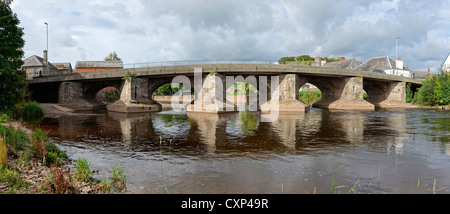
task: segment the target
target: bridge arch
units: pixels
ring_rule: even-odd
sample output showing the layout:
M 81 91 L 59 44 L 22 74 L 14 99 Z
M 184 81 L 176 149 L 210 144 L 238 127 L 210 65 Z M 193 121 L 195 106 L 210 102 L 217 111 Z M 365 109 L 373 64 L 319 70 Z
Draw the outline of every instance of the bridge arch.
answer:
M 121 85 L 120 81 L 100 81 L 102 82 L 85 83 L 83 89 L 83 97 L 87 98 L 88 99 L 98 99 L 98 96 L 97 96 L 100 91 L 106 88 L 111 87 L 115 88 L 119 93 L 120 94 L 121 89 Z
M 261 104 L 259 98 L 259 83 L 256 76 L 249 75 L 245 76 L 240 75 L 236 76 L 226 76 L 226 83 L 224 87 L 225 93 L 226 101 L 231 103 L 237 106 L 237 110 L 240 111 L 248 110 L 255 111 L 259 110 L 259 105 Z

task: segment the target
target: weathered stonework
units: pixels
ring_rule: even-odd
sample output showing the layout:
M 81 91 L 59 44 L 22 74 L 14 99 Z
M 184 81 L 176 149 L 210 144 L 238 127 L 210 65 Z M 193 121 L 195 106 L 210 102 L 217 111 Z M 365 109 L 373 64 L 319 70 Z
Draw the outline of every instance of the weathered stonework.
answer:
M 108 111 L 127 113 L 152 112 L 156 112 L 161 111 L 162 107 L 160 104 L 150 99 L 148 83 L 148 78 L 130 78 L 122 82 L 120 98 L 119 100 L 107 106 Z
M 233 111 L 236 111 L 236 107 L 232 102 L 227 101 L 226 96 L 226 88 L 225 90 L 226 83 L 226 79 L 224 75 L 218 74 L 208 74 L 206 77 L 202 78 L 201 88 L 196 89 L 195 97 L 193 103 L 187 106 L 186 109 L 187 112 L 193 112 L 216 113 L 221 113 Z
M 363 81 L 362 77 L 335 78 L 329 78 L 322 77 L 320 78 L 311 78 L 310 81 L 320 89 L 322 93 L 322 99 L 318 102 L 313 105 L 321 108 L 333 109 L 338 110 L 373 110 L 375 109 L 374 105 L 364 100 L 363 96 L 364 92 L 363 85 Z
M 367 92 L 369 97 L 368 101 L 372 103 L 377 107 L 382 108 L 400 108 L 411 107 L 411 104 L 406 103 L 406 86 L 405 82 L 390 82 L 372 81 L 364 84 L 364 87 Z
M 278 93 L 279 97 L 278 104 L 278 112 L 306 112 L 310 110 L 310 106 L 306 104 L 299 100 L 299 91 L 301 87 L 308 81 L 305 77 L 298 76 L 297 74 L 286 74 L 282 75 L 279 75 Z M 274 91 L 271 90 L 273 85 L 271 82 L 269 85 L 270 91 L 268 88 L 267 94 L 270 94 L 270 99 L 267 103 L 262 104 L 260 108 L 262 113 L 270 113 L 275 108 L 271 105 L 275 104 L 276 106 L 276 102 L 272 101 L 271 99 L 274 98 Z
M 94 98 L 87 97 L 83 96 L 83 82 L 62 82 L 60 85 L 58 103 L 61 105 L 72 109 L 81 111 L 100 110 L 106 109 L 106 105 Z

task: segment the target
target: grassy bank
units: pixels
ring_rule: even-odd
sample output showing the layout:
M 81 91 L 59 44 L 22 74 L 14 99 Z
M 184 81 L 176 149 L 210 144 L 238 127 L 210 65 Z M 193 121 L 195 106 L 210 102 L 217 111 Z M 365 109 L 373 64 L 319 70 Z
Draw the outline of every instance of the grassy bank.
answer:
M 39 129 L 33 130 L 26 129 L 19 121 L 12 121 L 8 116 L 2 115 L 1 118 L 9 120 L 6 124 L 4 120 L 0 125 L 0 193 L 17 194 L 17 193 L 36 194 L 68 194 L 91 193 L 117 193 L 126 190 L 126 175 L 123 169 L 117 166 L 112 169 L 112 174 L 110 178 L 102 182 L 92 178 L 92 171 L 89 167 L 90 163 L 83 159 L 76 160 L 74 164 L 75 168 L 75 173 L 71 175 L 70 168 L 66 167 L 69 162 L 67 155 L 63 152 L 47 137 L 46 133 Z

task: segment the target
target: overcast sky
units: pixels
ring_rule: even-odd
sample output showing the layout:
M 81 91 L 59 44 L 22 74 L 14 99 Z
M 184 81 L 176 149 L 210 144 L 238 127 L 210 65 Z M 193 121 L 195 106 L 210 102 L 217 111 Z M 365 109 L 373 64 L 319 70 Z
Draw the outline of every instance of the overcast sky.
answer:
M 46 28 L 44 21 L 49 23 L 49 62 L 71 62 L 74 68 L 76 61 L 89 60 L 101 60 L 111 52 L 115 50 L 125 63 L 181 60 L 212 59 L 259 59 L 276 60 L 284 56 L 297 56 L 301 55 L 355 58 L 361 62 L 377 56 L 388 56 L 395 59 L 395 37 L 401 37 L 398 41 L 398 55 L 411 70 L 425 71 L 429 66 L 434 70 L 441 64 L 450 52 L 450 0 L 387 0 L 383 1 L 369 0 L 313 0 L 176 0 L 132 0 L 128 1 L 118 0 L 13 0 L 12 9 L 17 14 L 25 33 L 25 57 L 36 55 L 42 56 L 42 52 L 46 47 Z

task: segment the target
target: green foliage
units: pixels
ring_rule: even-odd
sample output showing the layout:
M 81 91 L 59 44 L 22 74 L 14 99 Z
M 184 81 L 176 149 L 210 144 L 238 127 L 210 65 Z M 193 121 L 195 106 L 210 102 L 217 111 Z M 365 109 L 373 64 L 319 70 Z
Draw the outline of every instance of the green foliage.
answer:
M 315 60 L 315 58 L 308 55 L 300 55 L 302 56 L 292 57 L 283 57 L 278 60 L 278 63 L 281 64 L 298 64 L 307 65 L 311 66 L 312 64 Z M 339 58 L 331 58 L 325 57 L 321 57 L 320 56 L 321 60 L 325 60 L 327 62 L 334 62 L 339 61 Z
M 43 109 L 38 102 L 22 102 L 15 105 L 13 111 L 16 119 L 20 119 L 21 118 L 25 120 L 26 121 L 30 121 L 39 120 L 43 119 L 45 113 Z
M 29 136 L 24 132 L 19 130 L 12 129 L 0 124 L 0 135 L 4 137 L 4 139 L 8 144 L 12 146 L 13 151 L 17 154 L 18 152 L 23 151 L 28 148 L 29 148 L 30 142 Z
M 448 73 L 442 72 L 440 76 L 438 76 L 438 79 L 435 86 L 434 91 L 439 104 L 441 105 L 445 105 L 450 104 L 450 74 Z
M 293 56 L 291 57 L 283 57 L 278 60 L 278 63 L 281 64 L 287 64 L 287 62 L 295 62 L 296 58 Z
M 27 84 L 25 81 L 25 73 L 20 70 L 21 66 L 23 63 L 22 58 L 24 54 L 22 49 L 25 43 L 22 37 L 24 34 L 22 28 L 18 27 L 20 22 L 15 13 L 13 13 L 10 7 L 10 1 L 0 1 L 0 104 L 0 112 L 3 112 L 11 108 L 25 97 L 21 89 L 25 88 Z
M 120 99 L 120 92 L 117 90 L 116 90 L 109 92 L 105 92 L 105 101 L 108 103 L 112 103 Z
M 136 77 L 136 74 L 135 73 L 131 71 L 127 71 L 126 74 L 122 79 L 124 80 L 128 80 L 132 78 L 132 77 Z
M 321 92 L 319 91 L 300 91 L 299 94 L 299 99 L 306 104 L 311 105 L 321 100 L 322 96 Z
M 106 61 L 122 61 L 121 58 L 120 59 L 115 51 L 111 53 L 106 57 L 103 59 Z
M 3 113 L 5 114 L 1 114 L 0 117 L 0 123 L 4 123 L 5 121 L 5 123 L 9 122 L 13 120 L 10 114 L 12 113 Z
M 38 129 L 33 132 L 33 137 L 31 143 L 31 150 L 36 157 L 41 158 L 42 158 L 44 164 L 48 166 L 55 164 L 61 165 L 60 160 L 60 158 L 67 158 L 67 154 L 63 153 L 59 149 L 52 141 L 48 140 L 48 138 L 46 134 L 42 132 L 43 131 Z
M 118 165 L 112 167 L 112 172 L 108 180 L 103 181 L 101 185 L 102 187 L 103 192 L 110 193 L 119 193 L 126 190 L 126 179 L 127 175 L 124 169 Z
M 92 173 L 90 169 L 90 164 L 92 164 L 88 161 L 83 157 L 84 158 L 79 158 L 75 161 L 74 166 L 75 170 L 76 170 L 73 176 L 74 179 L 81 182 L 90 182 L 95 180 L 91 177 L 91 175 Z
M 30 183 L 23 180 L 21 177 L 20 173 L 14 170 L 12 170 L 5 166 L 1 166 L 0 164 L 0 183 L 7 183 L 8 186 L 14 190 L 19 190 L 28 186 L 30 186 Z
M 367 93 L 363 93 L 363 99 L 366 100 L 368 99 L 368 94 Z
M 413 99 L 414 94 L 411 88 L 411 86 L 412 85 L 408 84 L 406 86 L 406 103 L 410 103 L 414 100 Z
M 430 106 L 441 105 L 446 105 L 450 104 L 450 77 L 448 72 L 442 71 L 440 75 L 431 75 L 426 78 L 422 83 L 422 85 L 419 89 L 415 94 L 413 102 L 420 105 Z
M 308 55 L 304 55 L 296 57 L 296 59 L 298 62 L 305 61 L 314 61 L 314 58 Z
M 0 167 L 2 166 L 6 166 L 8 162 L 7 158 L 8 154 L 7 152 L 8 150 L 6 144 L 6 142 L 3 135 L 2 137 L 0 134 Z
M 178 84 L 178 87 L 177 87 L 171 83 L 166 83 L 158 88 L 155 92 L 160 93 L 166 95 L 171 95 L 177 92 L 183 88 L 183 86 L 182 84 Z M 175 87 L 172 87 L 173 86 Z

